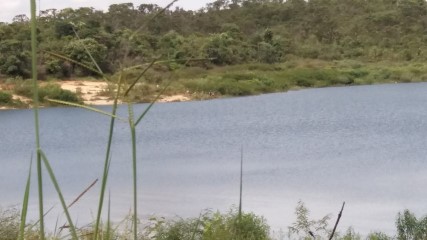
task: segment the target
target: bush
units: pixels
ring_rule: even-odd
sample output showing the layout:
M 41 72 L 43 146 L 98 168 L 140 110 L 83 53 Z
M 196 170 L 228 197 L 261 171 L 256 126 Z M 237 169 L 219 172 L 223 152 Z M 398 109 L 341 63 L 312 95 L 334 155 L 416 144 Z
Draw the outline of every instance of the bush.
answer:
M 397 233 L 397 238 L 398 240 L 421 239 L 427 239 L 427 216 L 421 219 L 417 219 L 415 215 L 408 210 L 406 210 L 402 213 L 399 213 L 396 221 Z
M 15 240 L 18 238 L 19 230 L 19 224 L 20 214 L 17 209 L 14 208 L 3 210 L 0 207 L 0 238 L 3 240 Z
M 6 92 L 0 91 L 0 104 L 8 104 L 12 103 L 13 100 L 12 95 Z
M 70 102 L 79 103 L 81 102 L 78 96 L 74 93 L 68 90 L 61 89 L 59 85 L 57 84 L 48 83 L 48 84 L 39 87 L 39 100 L 40 102 L 44 102 L 45 98 L 53 99 Z M 16 85 L 15 88 L 15 92 L 20 95 L 22 95 L 26 97 L 31 98 L 33 97 L 33 90 L 32 86 L 31 81 L 24 81 L 21 83 Z
M 263 218 L 259 217 L 252 213 L 243 213 L 240 218 L 237 212 L 232 211 L 228 214 L 222 216 L 219 212 L 212 215 L 208 220 L 204 222 L 204 226 L 203 239 L 209 240 L 220 239 L 250 240 L 265 240 L 269 239 L 269 227 Z
M 267 240 L 271 239 L 269 235 L 270 230 L 264 219 L 252 213 L 242 213 L 241 217 L 236 210 L 232 210 L 226 214 L 207 212 L 197 219 L 181 219 L 173 221 L 166 221 L 163 219 L 152 219 L 152 223 L 146 234 L 153 237 L 149 239 L 158 240 L 171 240 L 188 239 L 211 240 L 225 239 L 242 240 Z
M 76 94 L 68 90 L 61 89 L 59 85 L 55 84 L 47 84 L 39 89 L 39 97 L 40 101 L 42 101 L 46 98 L 54 99 L 64 101 L 77 103 L 81 101 L 80 100 Z

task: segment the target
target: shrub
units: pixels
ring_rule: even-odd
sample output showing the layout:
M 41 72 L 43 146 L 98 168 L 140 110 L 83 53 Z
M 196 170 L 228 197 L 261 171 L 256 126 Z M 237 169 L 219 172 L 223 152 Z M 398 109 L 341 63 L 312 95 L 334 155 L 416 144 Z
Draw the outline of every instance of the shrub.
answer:
M 63 101 L 79 103 L 80 101 L 77 95 L 74 93 L 68 90 L 61 89 L 59 85 L 55 84 L 47 84 L 39 89 L 39 97 L 40 101 L 42 101 L 46 98 L 54 99 Z
M 289 231 L 289 237 L 292 239 L 311 239 L 310 232 L 313 231 L 314 235 L 322 237 L 326 239 L 329 234 L 329 230 L 328 221 L 330 220 L 330 216 L 328 215 L 319 220 L 315 220 L 309 219 L 309 210 L 302 201 L 299 201 L 297 206 L 295 210 L 296 220 L 292 225 L 293 226 L 288 227 Z M 350 235 L 353 233 L 350 229 Z
M 243 213 L 240 218 L 239 215 L 236 211 L 231 211 L 230 213 L 223 215 L 219 213 L 216 213 L 209 217 L 204 223 L 203 239 L 209 240 L 220 239 L 250 240 L 265 240 L 270 239 L 269 234 L 269 227 L 263 218 L 259 217 L 252 213 Z
M 7 104 L 12 103 L 13 99 L 11 94 L 6 92 L 0 91 L 0 104 Z
M 19 223 L 20 215 L 18 210 L 14 208 L 3 210 L 0 207 L 0 238 L 3 240 L 15 240 L 18 238 L 19 230 Z
M 57 84 L 48 83 L 48 84 L 39 87 L 39 101 L 44 102 L 45 98 L 55 99 L 58 100 L 71 102 L 80 103 L 81 102 L 78 96 L 74 93 L 68 90 L 61 89 L 59 85 Z M 15 92 L 20 95 L 27 96 L 25 97 L 32 98 L 33 96 L 33 91 L 32 86 L 30 81 L 25 81 L 20 84 L 15 85 Z
M 421 219 L 417 219 L 415 215 L 408 210 L 406 210 L 402 213 L 399 213 L 396 221 L 397 233 L 397 238 L 398 240 L 421 239 L 427 239 L 427 216 Z
M 256 74 L 252 73 L 246 73 L 234 72 L 232 73 L 226 73 L 221 77 L 224 79 L 229 79 L 238 81 L 245 80 L 249 80 L 253 79 L 257 77 Z
M 269 227 L 263 218 L 259 217 L 252 213 L 242 213 L 241 217 L 236 210 L 232 210 L 226 214 L 208 212 L 201 215 L 201 217 L 197 219 L 180 219 L 173 221 L 167 221 L 163 219 L 154 218 L 150 227 L 148 227 L 146 235 L 153 236 L 149 239 L 158 240 L 190 239 L 209 240 L 225 239 L 242 240 L 267 240 L 271 239 L 269 235 Z
M 376 233 L 372 233 L 368 235 L 368 239 L 371 240 L 391 240 L 392 238 L 383 233 L 379 232 L 374 232 Z

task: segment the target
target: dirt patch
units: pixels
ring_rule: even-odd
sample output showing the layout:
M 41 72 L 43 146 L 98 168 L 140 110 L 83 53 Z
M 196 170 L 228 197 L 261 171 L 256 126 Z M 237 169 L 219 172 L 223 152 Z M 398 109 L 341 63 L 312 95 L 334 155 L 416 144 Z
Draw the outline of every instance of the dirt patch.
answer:
M 74 80 L 70 81 L 58 81 L 54 83 L 59 84 L 62 89 L 71 91 L 79 95 L 83 99 L 84 104 L 91 105 L 113 105 L 114 100 L 109 97 L 105 96 L 101 94 L 104 90 L 108 88 L 108 84 L 106 82 L 96 81 L 79 81 Z M 192 98 L 185 94 L 175 94 L 177 95 L 165 96 L 161 97 L 158 102 L 164 103 L 171 102 L 179 102 L 190 101 Z M 18 100 L 26 104 L 31 105 L 32 99 L 26 97 L 13 94 L 13 99 Z M 9 88 L 0 85 L 0 90 Z M 10 109 L 10 107 L 0 107 L 0 109 Z
M 186 96 L 181 94 L 176 94 L 178 95 L 167 96 L 160 98 L 159 102 L 181 102 L 188 101 L 192 100 L 190 98 Z
M 76 93 L 82 97 L 84 103 L 90 105 L 109 105 L 113 104 L 113 100 L 108 97 L 100 96 L 101 92 L 109 86 L 106 82 L 94 81 L 62 81 L 58 83 L 62 89 L 70 91 Z
M 28 104 L 32 103 L 32 99 L 22 96 L 14 94 L 12 94 L 13 100 L 17 100 L 22 102 Z

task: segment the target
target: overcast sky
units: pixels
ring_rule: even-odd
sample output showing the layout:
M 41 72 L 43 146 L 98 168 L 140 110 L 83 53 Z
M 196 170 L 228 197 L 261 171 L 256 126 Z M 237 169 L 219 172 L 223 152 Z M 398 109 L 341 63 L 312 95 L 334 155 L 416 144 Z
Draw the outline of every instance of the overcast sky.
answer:
M 75 8 L 84 7 L 93 7 L 100 10 L 107 10 L 109 5 L 114 4 L 121 3 L 125 3 L 132 2 L 136 6 L 137 6 L 143 3 L 154 3 L 160 6 L 166 6 L 171 0 L 105 0 L 36 0 L 37 4 L 41 3 L 39 7 L 43 10 L 52 8 L 61 9 L 69 7 Z M 0 22 L 11 22 L 14 16 L 21 14 L 25 14 L 30 17 L 30 9 L 29 11 L 30 0 L 0 0 Z M 207 3 L 215 1 L 213 0 L 180 0 L 174 5 L 188 9 L 196 10 L 204 7 Z

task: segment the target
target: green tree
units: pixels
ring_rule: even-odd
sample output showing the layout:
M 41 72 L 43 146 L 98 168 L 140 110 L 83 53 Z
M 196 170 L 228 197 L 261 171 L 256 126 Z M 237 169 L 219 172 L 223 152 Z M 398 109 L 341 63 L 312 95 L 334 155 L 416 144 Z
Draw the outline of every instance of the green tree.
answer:
M 65 46 L 64 50 L 63 50 L 66 55 L 72 59 L 86 65 L 90 66 L 95 67 L 92 62 L 92 61 L 86 51 L 90 52 L 94 60 L 101 66 L 105 67 L 105 59 L 107 55 L 107 49 L 104 45 L 99 43 L 95 40 L 91 38 L 84 38 L 86 39 L 73 40 L 69 44 Z M 74 68 L 79 70 L 83 74 L 91 74 L 87 69 L 74 65 Z

